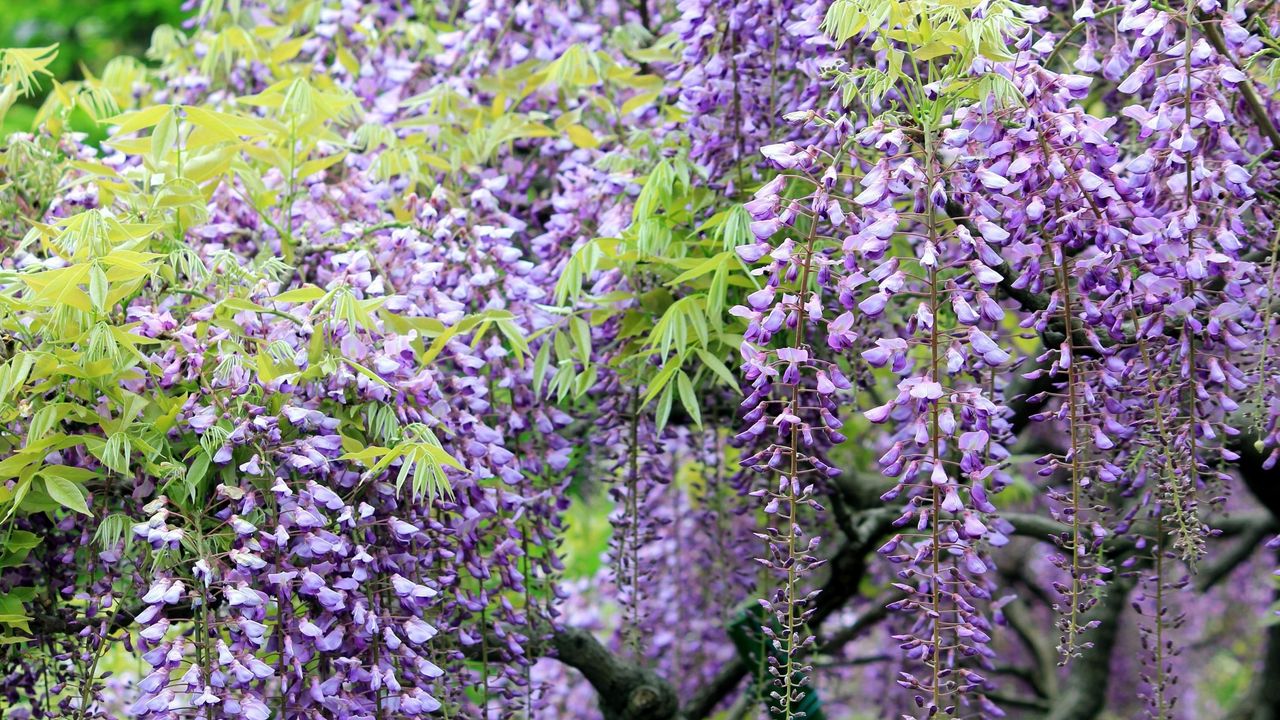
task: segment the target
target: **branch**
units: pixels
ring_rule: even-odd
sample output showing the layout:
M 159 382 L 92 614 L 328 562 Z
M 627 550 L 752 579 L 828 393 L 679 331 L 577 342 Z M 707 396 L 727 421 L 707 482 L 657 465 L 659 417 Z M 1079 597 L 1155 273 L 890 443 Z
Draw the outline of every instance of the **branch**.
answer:
M 551 642 L 558 660 L 580 671 L 597 692 L 601 709 L 605 720 L 676 720 L 679 706 L 676 693 L 670 685 L 650 670 L 621 660 L 608 651 L 590 632 L 570 627 L 553 633 Z
M 1014 526 L 1015 533 L 1043 540 L 1051 541 L 1065 533 L 1069 534 L 1072 530 L 1069 526 L 1050 517 L 1033 513 L 1013 512 L 1003 512 L 999 515 Z
M 830 573 L 827 583 L 818 593 L 808 627 L 815 634 L 824 621 L 856 595 L 867 570 L 867 556 L 876 541 L 888 531 L 898 514 L 890 508 L 877 508 L 861 513 L 854 537 L 849 538 L 829 563 Z M 736 689 L 750 670 L 741 659 L 736 659 L 723 667 L 714 679 L 686 705 L 683 716 L 687 720 L 699 720 L 710 716 L 717 706 Z
M 1275 679 L 1280 678 L 1280 623 L 1272 623 L 1266 630 L 1264 652 L 1262 664 L 1252 682 L 1252 686 L 1244 699 L 1227 716 L 1228 720 L 1280 720 L 1280 683 Z M 1273 597 L 1280 602 L 1280 588 Z M 1280 563 L 1280 552 L 1273 555 Z
M 1027 368 L 1018 367 L 1018 373 L 1004 390 L 1004 405 L 1011 411 L 1008 419 L 1010 436 L 1016 439 L 1021 437 L 1022 433 L 1032 422 L 1032 416 L 1040 412 L 1042 403 L 1032 403 L 1032 398 L 1043 393 L 1053 391 L 1059 379 L 1056 375 L 1048 372 L 1049 362 L 1036 362 L 1033 357 Z M 1022 377 L 1023 373 L 1036 370 L 1044 370 L 1030 380 Z
M 688 720 L 701 720 L 710 716 L 717 706 L 736 689 L 748 672 L 747 664 L 740 658 L 736 658 L 725 665 L 711 682 L 695 695 L 685 707 L 684 716 Z
M 1017 302 L 1023 310 L 1029 313 L 1041 311 L 1049 307 L 1050 301 L 1049 295 L 1014 286 L 1018 278 L 1006 261 L 993 269 L 1003 277 L 999 285 L 1006 295 Z M 963 226 L 973 237 L 981 237 L 981 231 L 972 223 L 966 210 L 960 203 L 952 200 L 947 203 L 945 210 L 948 216 L 956 226 Z M 1047 347 L 1055 347 L 1060 344 L 1060 340 L 1052 344 L 1046 343 Z
M 870 628 L 889 616 L 888 605 L 906 598 L 906 594 L 901 591 L 896 590 L 879 598 L 864 612 L 858 615 L 854 622 L 832 633 L 827 637 L 823 638 L 817 649 L 818 654 L 833 655 L 841 651 L 844 646 L 860 636 Z
M 1280 520 L 1280 483 L 1276 483 L 1275 470 L 1268 470 L 1263 466 L 1266 456 L 1255 447 L 1256 438 L 1249 433 L 1242 433 L 1229 441 L 1229 447 L 1240 455 L 1235 464 L 1245 484 L 1258 501 L 1276 518 Z
M 1016 287 L 1020 277 L 1005 260 L 991 268 L 1002 277 L 998 285 L 1005 294 L 1016 302 L 1025 313 L 1036 313 L 1046 310 L 1050 305 L 1050 296 L 1045 293 L 1032 291 L 1026 288 Z M 1056 317 L 1048 322 L 1044 331 L 1039 334 L 1046 348 L 1058 348 L 1066 338 L 1065 328 L 1061 319 Z M 956 225 L 965 227 L 971 235 L 977 237 L 981 235 L 980 231 L 970 220 L 965 208 L 958 202 L 950 200 L 945 207 L 948 216 Z M 1076 351 L 1088 354 L 1096 352 L 1093 343 L 1082 327 L 1075 327 L 1072 331 L 1071 344 Z
M 1053 702 L 1053 707 L 1044 720 L 1092 720 L 1100 714 L 1105 705 L 1111 670 L 1111 660 L 1119 628 L 1119 619 L 1127 604 L 1128 597 L 1137 579 L 1131 575 L 1125 575 L 1109 582 L 1107 593 L 1084 618 L 1084 622 L 1099 622 L 1090 632 L 1091 645 L 1074 660 L 1063 691 Z
M 1238 566 L 1248 560 L 1262 545 L 1266 538 L 1276 531 L 1276 523 L 1263 521 L 1251 525 L 1240 531 L 1240 539 L 1211 563 L 1202 564 L 1196 579 L 1196 587 L 1201 592 L 1206 592 L 1230 575 Z
M 1115 644 L 1119 618 L 1136 579 L 1127 575 L 1110 582 L 1108 594 L 1086 616 L 1085 621 L 1098 620 L 1101 624 L 1092 631 L 1092 646 L 1077 658 L 1063 694 L 1055 702 L 1047 720 L 1093 720 L 1105 704 L 1105 686 L 1110 673 L 1110 658 Z M 859 538 L 849 540 L 832 561 L 831 579 L 819 594 L 812 624 L 814 628 L 853 596 L 866 568 L 866 555 L 872 543 L 887 531 L 896 513 L 880 507 L 879 512 L 865 513 Z M 749 669 L 739 659 L 725 666 L 707 688 L 685 707 L 684 720 L 700 720 L 709 716 L 720 702 L 735 690 Z M 1067 531 L 1067 526 L 1051 518 L 1027 513 L 1002 513 L 1003 517 L 1013 524 L 1016 533 L 1045 541 Z M 823 649 L 832 649 L 849 639 L 842 631 L 823 644 Z M 1245 520 L 1231 523 L 1233 531 L 1246 526 Z M 872 625 L 880 617 L 872 617 L 860 629 Z
M 1003 612 L 1005 619 L 1033 657 L 1035 668 L 1027 671 L 1025 680 L 1035 692 L 1038 697 L 1044 698 L 1056 696 L 1056 662 L 1058 656 L 1051 642 L 1042 641 L 1042 635 L 1036 631 L 1042 629 L 1031 615 L 1023 599 L 1018 599 L 1005 606 Z
M 1215 537 L 1233 537 L 1261 531 L 1265 533 L 1280 528 L 1275 519 L 1265 512 L 1241 512 L 1228 515 L 1206 515 L 1200 519 L 1215 532 Z M 1015 533 L 1048 541 L 1070 531 L 1069 526 L 1050 517 L 1032 513 L 1012 512 L 1003 512 L 999 515 L 1014 525 Z M 1111 551 L 1120 552 L 1126 550 L 1131 543 L 1122 536 L 1107 539 Z M 1150 536 L 1154 533 L 1146 522 L 1135 522 L 1127 535 L 1139 534 Z
M 1246 77 L 1245 81 L 1238 86 L 1249 114 L 1259 130 L 1270 142 L 1272 146 L 1269 154 L 1274 155 L 1280 153 L 1280 135 L 1264 102 L 1257 94 L 1251 78 Z M 1236 60 L 1227 47 L 1220 29 L 1214 22 L 1208 20 L 1203 13 L 1197 13 L 1197 19 L 1203 33 L 1216 52 L 1226 58 L 1239 70 L 1247 73 Z
M 605 720 L 679 720 L 677 695 L 673 687 L 651 670 L 618 658 L 599 642 L 591 632 L 578 628 L 553 629 L 544 622 L 538 622 L 539 633 L 548 640 L 540 655 L 550 657 L 578 670 L 595 690 L 599 700 L 599 706 Z M 482 648 L 502 648 L 505 642 L 496 636 L 486 634 L 488 641 L 461 648 L 465 658 L 477 662 L 502 662 L 510 659 L 489 657 Z M 536 650 L 531 657 L 540 656 Z
M 1280 682 L 1275 681 L 1280 675 L 1280 624 L 1271 624 L 1266 630 L 1263 662 L 1254 678 L 1253 685 L 1246 697 L 1228 716 L 1230 720 L 1280 720 Z M 1275 482 L 1275 471 L 1264 468 L 1265 455 L 1254 445 L 1255 438 L 1243 433 L 1230 444 L 1240 455 L 1236 465 L 1245 484 L 1258 501 L 1267 509 L 1272 518 L 1271 531 L 1280 521 L 1280 484 Z M 1220 560 L 1224 564 L 1220 574 L 1225 577 L 1234 566 L 1226 566 L 1238 556 L 1241 563 L 1260 546 L 1265 532 L 1255 541 L 1247 534 Z M 1280 590 L 1276 590 L 1275 598 L 1280 601 Z M 1280 552 L 1274 555 L 1280 562 Z
M 1094 720 L 1104 709 L 1112 655 L 1115 645 L 1120 617 L 1127 604 L 1127 599 L 1136 582 L 1135 574 L 1126 573 L 1107 583 L 1107 593 L 1084 618 L 1084 623 L 1098 622 L 1089 634 L 1090 646 L 1071 662 L 1071 670 L 1061 694 L 1054 699 L 1052 709 L 1044 720 Z M 1276 520 L 1263 513 L 1242 513 L 1227 517 L 1207 517 L 1204 522 L 1218 531 L 1218 537 L 1241 536 L 1246 546 L 1256 548 L 1259 544 L 1250 542 L 1250 536 L 1259 532 L 1266 534 L 1276 527 Z M 1004 513 L 1004 517 L 1014 524 L 1018 533 L 1047 539 L 1059 534 L 1065 526 L 1050 518 L 1022 513 Z M 1113 549 L 1122 552 L 1133 547 L 1129 541 L 1116 538 L 1109 541 Z M 1280 664 L 1280 632 L 1276 639 L 1276 662 Z M 1279 696 L 1274 707 L 1280 708 Z

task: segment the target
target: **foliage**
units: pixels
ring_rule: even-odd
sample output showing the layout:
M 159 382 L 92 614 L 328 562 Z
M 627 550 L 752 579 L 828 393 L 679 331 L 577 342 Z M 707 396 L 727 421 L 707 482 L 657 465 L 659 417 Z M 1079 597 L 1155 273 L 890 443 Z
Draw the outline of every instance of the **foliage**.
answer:
M 153 28 L 162 24 L 179 25 L 184 16 L 180 3 L 173 0 L 53 0 L 39 3 L 7 3 L 0 11 L 0 47 L 11 48 L 58 47 L 57 55 L 52 56 L 50 68 L 53 76 L 65 81 L 69 78 L 86 79 L 120 72 L 121 67 L 137 64 L 134 58 L 146 50 Z M 28 131 L 32 129 L 39 107 L 52 90 L 52 83 L 41 81 L 36 95 L 21 100 L 4 116 L 2 126 L 8 131 Z M 95 141 L 104 138 L 102 130 L 88 116 L 74 112 L 70 119 L 76 129 L 88 133 Z

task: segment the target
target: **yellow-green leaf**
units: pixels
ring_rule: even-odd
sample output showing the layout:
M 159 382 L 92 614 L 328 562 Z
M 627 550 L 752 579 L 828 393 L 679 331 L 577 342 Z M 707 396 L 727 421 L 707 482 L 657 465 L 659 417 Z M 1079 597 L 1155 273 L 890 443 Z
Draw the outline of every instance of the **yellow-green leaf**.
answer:
M 173 109 L 171 105 L 161 104 L 122 114 L 107 119 L 107 123 L 117 126 L 116 135 L 126 135 L 156 125 Z
M 622 115 L 626 115 L 653 102 L 660 94 L 657 90 L 638 94 L 630 98 L 622 104 L 620 111 Z
M 575 146 L 586 149 L 593 149 L 599 147 L 600 142 L 589 129 L 581 125 L 576 124 L 568 126 L 565 131 L 568 137 Z
M 271 302 L 290 303 L 300 303 L 313 302 L 325 296 L 328 292 L 323 289 L 313 285 L 309 285 L 290 290 L 270 298 Z

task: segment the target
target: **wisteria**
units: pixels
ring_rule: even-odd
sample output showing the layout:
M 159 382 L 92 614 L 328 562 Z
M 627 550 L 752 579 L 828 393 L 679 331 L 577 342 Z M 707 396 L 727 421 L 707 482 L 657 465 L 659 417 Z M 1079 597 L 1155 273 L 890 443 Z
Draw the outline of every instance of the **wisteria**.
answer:
M 183 26 L 156 28 L 146 55 L 54 78 L 56 47 L 0 49 L 0 111 L 31 105 L 33 124 L 0 140 L 0 542 L 0 715 L 6 718 L 289 719 L 546 718 L 697 720 L 704 718 L 1268 718 L 1277 715 L 1280 419 L 1280 8 L 1265 2 L 1098 0 L 1023 4 L 1009 0 L 518 0 L 187 0 Z

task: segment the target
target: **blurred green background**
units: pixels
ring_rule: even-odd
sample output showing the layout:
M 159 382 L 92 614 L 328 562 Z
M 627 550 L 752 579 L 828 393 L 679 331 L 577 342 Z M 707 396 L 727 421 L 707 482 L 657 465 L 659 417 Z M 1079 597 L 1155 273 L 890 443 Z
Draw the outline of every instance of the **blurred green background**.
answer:
M 152 31 L 161 24 L 179 25 L 183 20 L 182 0 L 0 0 L 0 47 L 37 47 L 59 44 L 59 53 L 50 69 L 59 80 L 75 80 L 83 77 L 84 69 L 97 74 L 112 57 L 123 54 L 142 57 L 150 42 Z M 50 84 L 45 83 L 44 91 L 12 108 L 5 117 L 3 131 L 29 130 L 36 110 L 43 101 Z

